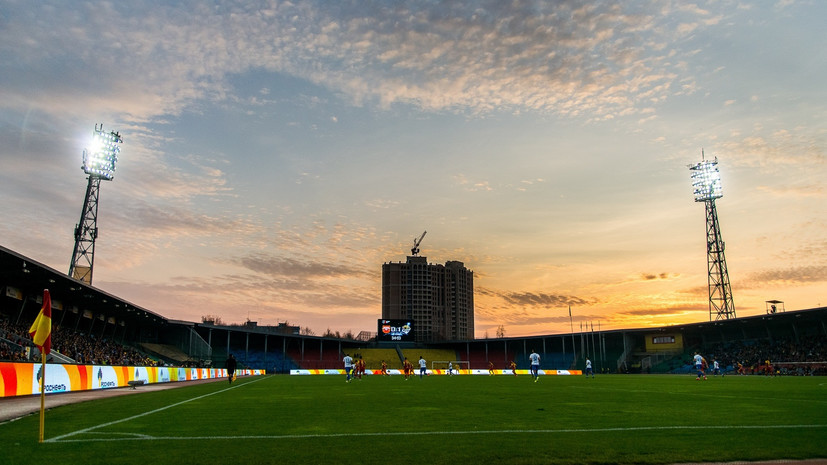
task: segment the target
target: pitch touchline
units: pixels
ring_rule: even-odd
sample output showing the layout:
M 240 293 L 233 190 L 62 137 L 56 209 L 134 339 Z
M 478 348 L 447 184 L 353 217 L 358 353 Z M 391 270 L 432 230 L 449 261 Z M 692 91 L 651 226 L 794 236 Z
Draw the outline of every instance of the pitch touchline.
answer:
M 238 384 L 219 391 L 217 391 L 193 398 L 153 410 L 118 420 L 83 429 L 44 440 L 44 442 L 68 442 L 62 438 L 64 438 L 93 431 L 93 430 L 132 420 L 138 418 L 159 412 L 181 405 L 228 391 L 244 385 L 260 381 L 266 378 L 262 377 L 248 382 Z
M 500 434 L 504 433 L 527 434 L 580 433 L 609 432 L 656 431 L 662 430 L 737 429 L 774 429 L 803 428 L 827 428 L 825 424 L 817 425 L 748 425 L 674 426 L 629 427 L 580 429 L 490 430 L 466 431 L 389 432 L 312 434 L 282 435 L 213 436 L 193 436 L 171 437 L 140 435 L 129 437 L 111 438 L 61 439 L 68 436 L 85 432 L 106 425 L 90 428 L 51 439 L 45 442 L 105 442 L 159 440 L 177 441 L 188 440 L 212 440 L 265 439 L 269 440 L 286 439 L 306 439 L 335 438 L 409 436 L 446 435 Z M 111 432 L 115 435 L 124 433 Z

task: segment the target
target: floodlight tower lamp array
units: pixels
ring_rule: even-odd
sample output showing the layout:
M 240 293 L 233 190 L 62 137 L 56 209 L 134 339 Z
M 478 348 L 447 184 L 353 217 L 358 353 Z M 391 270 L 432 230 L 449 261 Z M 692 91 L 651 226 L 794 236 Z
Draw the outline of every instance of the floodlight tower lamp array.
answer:
M 104 133 L 102 123 L 99 128 L 96 124 L 90 149 L 84 150 L 83 155 L 83 171 L 91 176 L 95 176 L 105 180 L 111 180 L 113 179 L 120 148 L 119 144 L 123 142 L 119 133 L 116 132 Z
M 694 189 L 695 202 L 703 202 L 723 197 L 721 180 L 716 158 L 713 160 L 706 160 L 689 167 L 692 172 L 691 177 L 693 181 L 692 185 Z

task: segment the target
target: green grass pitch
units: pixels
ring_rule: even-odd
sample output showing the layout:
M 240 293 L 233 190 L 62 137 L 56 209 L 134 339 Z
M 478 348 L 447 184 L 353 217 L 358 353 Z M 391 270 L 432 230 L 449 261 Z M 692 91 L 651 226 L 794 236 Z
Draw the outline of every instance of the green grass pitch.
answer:
M 231 386 L 218 382 L 112 398 L 55 408 L 46 412 L 46 442 L 38 444 L 38 414 L 0 425 L 2 464 L 57 463 L 118 464 L 192 463 L 205 464 L 309 464 L 324 463 L 383 464 L 429 464 L 497 463 L 514 464 L 650 463 L 827 458 L 827 377 L 728 377 L 697 381 L 694 377 L 669 375 L 599 375 L 594 379 L 581 376 L 544 376 L 535 384 L 529 376 L 435 376 L 416 378 L 370 376 L 347 384 L 342 376 L 265 376 L 240 379 Z

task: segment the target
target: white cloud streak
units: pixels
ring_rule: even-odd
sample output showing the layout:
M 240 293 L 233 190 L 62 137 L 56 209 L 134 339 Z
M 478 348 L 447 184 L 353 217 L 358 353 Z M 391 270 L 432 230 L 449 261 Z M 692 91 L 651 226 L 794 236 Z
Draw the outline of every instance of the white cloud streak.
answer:
M 643 11 L 632 5 L 572 0 L 559 2 L 363 2 L 281 1 L 206 3 L 201 2 L 53 3 L 35 9 L 24 2 L 10 4 L 0 35 L 3 70 L 15 71 L 16 80 L 6 80 L 1 96 L 6 105 L 33 105 L 55 112 L 75 113 L 79 100 L 99 113 L 116 102 L 136 121 L 167 114 L 177 114 L 200 98 L 222 99 L 228 96 L 227 76 L 253 69 L 263 69 L 306 79 L 347 96 L 356 104 L 371 103 L 386 107 L 402 102 L 437 111 L 459 109 L 482 113 L 505 107 L 568 115 L 588 114 L 597 119 L 643 111 L 650 102 L 668 98 L 680 74 L 674 39 L 705 27 L 711 16 L 707 10 L 693 9 Z M 57 64 L 62 68 L 62 86 L 50 86 L 49 92 L 35 92 Z M 680 17 L 681 27 L 673 31 L 666 18 Z

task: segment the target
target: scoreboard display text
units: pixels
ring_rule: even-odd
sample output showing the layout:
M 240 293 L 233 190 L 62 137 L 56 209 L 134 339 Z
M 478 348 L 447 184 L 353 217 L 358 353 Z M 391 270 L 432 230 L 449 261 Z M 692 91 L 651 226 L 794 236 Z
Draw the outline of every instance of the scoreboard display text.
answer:
M 391 320 L 380 319 L 378 322 L 378 334 L 377 339 L 380 341 L 400 341 L 398 342 L 414 341 L 414 334 L 412 330 L 412 324 L 410 320 L 395 319 Z

